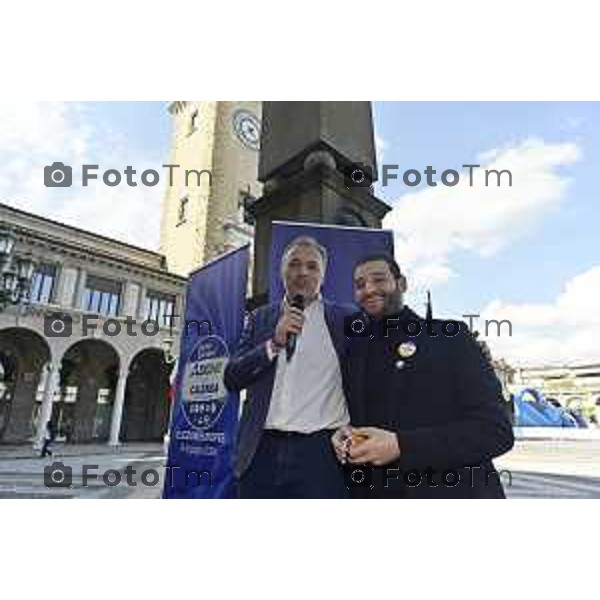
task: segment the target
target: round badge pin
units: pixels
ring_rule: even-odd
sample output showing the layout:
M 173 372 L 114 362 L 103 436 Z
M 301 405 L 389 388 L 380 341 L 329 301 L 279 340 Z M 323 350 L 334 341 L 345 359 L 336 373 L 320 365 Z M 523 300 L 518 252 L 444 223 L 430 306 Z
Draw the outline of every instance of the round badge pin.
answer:
M 415 354 L 417 350 L 417 345 L 413 342 L 410 341 L 402 343 L 398 346 L 397 351 L 398 355 L 402 358 L 409 358 Z

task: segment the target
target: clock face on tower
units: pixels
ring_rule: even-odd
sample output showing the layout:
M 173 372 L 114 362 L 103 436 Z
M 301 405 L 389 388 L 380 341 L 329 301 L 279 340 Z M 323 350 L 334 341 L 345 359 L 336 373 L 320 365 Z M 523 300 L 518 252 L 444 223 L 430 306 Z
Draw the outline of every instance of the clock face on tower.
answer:
M 247 110 L 242 109 L 235 112 L 233 116 L 233 128 L 238 138 L 243 145 L 254 150 L 259 150 L 260 144 L 260 121 L 253 113 Z

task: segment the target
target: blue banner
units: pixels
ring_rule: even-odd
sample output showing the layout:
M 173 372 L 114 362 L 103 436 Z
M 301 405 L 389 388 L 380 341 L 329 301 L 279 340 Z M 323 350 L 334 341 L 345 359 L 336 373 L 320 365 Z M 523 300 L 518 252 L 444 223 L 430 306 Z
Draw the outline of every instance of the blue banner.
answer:
M 169 447 L 163 494 L 163 498 L 230 498 L 235 496 L 233 461 L 239 402 L 239 394 L 226 390 L 222 379 L 225 365 L 241 334 L 246 295 L 249 258 L 249 247 L 245 246 L 202 267 L 192 274 L 188 285 L 177 375 L 175 381 L 175 397 L 171 420 Z
M 272 222 L 272 235 L 270 273 L 270 302 L 279 302 L 284 293 L 280 272 L 280 266 L 283 250 L 295 237 L 308 236 L 313 238 L 326 248 L 328 255 L 328 265 L 322 289 L 323 296 L 329 300 L 342 304 L 354 302 L 353 297 L 352 271 L 356 262 L 369 254 L 382 253 L 394 254 L 393 232 L 389 230 L 373 229 L 317 224 L 303 224 L 295 222 Z

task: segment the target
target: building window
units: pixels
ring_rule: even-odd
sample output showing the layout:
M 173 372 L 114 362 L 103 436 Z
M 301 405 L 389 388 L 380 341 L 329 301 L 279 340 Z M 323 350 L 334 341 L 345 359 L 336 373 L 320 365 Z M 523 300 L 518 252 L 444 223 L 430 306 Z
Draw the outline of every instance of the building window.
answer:
M 184 197 L 180 199 L 178 214 L 178 220 L 177 225 L 181 225 L 183 223 L 187 220 L 187 216 L 189 197 Z
M 45 263 L 39 264 L 33 274 L 30 291 L 30 298 L 31 302 L 46 304 L 50 303 L 52 297 L 54 285 L 56 278 L 56 265 Z
M 195 131 L 197 130 L 199 117 L 198 110 L 195 110 L 191 115 L 189 124 L 188 135 L 190 135 Z
M 121 290 L 121 283 L 108 279 L 92 275 L 88 275 L 86 281 L 86 287 L 84 301 L 84 309 L 93 312 L 110 316 L 117 316 L 120 304 Z
M 146 307 L 145 314 L 147 319 L 158 322 L 160 326 L 171 327 L 171 319 L 169 316 L 175 314 L 175 297 L 174 295 L 151 291 L 148 291 L 146 295 Z M 172 327 L 178 326 L 173 317 Z

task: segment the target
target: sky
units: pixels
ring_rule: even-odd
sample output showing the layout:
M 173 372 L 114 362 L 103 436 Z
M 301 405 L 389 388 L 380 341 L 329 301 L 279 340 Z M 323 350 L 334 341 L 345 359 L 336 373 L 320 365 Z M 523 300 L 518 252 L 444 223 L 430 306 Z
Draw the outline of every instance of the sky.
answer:
M 418 312 L 423 312 L 426 289 L 432 290 L 434 317 L 452 318 L 471 313 L 482 315 L 473 322 L 495 354 L 516 365 L 600 363 L 600 268 L 599 217 L 596 176 L 600 162 L 600 103 L 548 102 L 375 102 L 374 115 L 380 179 L 375 191 L 392 208 L 382 224 L 395 232 L 396 257 L 410 282 L 407 300 Z M 151 249 L 158 250 L 160 205 L 164 187 L 93 186 L 52 189 L 43 186 L 43 167 L 57 160 L 69 164 L 96 163 L 102 170 L 131 164 L 139 171 L 158 167 L 168 161 L 170 121 L 166 102 L 0 103 L 0 202 Z M 437 187 L 427 186 L 425 174 L 419 187 L 404 185 L 401 174 L 410 169 L 424 170 L 430 165 L 436 172 Z M 498 188 L 493 177 L 485 187 L 484 169 L 511 170 L 512 187 L 505 177 Z M 461 176 L 459 184 L 451 188 L 440 183 L 440 173 L 446 169 L 456 169 Z M 397 165 L 398 179 L 381 186 L 382 164 Z M 511 320 L 512 337 L 505 324 L 499 334 L 493 325 L 485 337 L 485 319 Z M 480 164 L 471 187 L 465 164 Z

